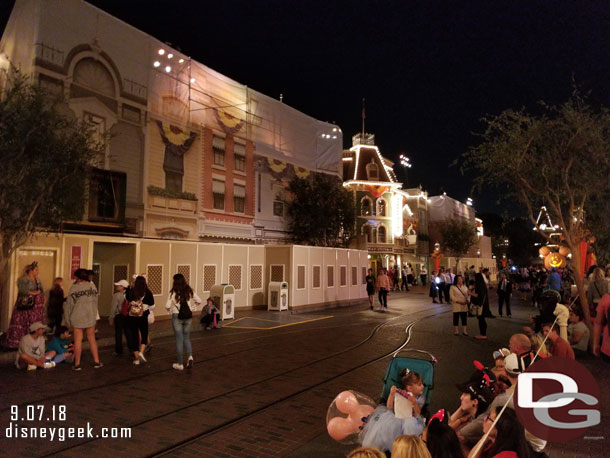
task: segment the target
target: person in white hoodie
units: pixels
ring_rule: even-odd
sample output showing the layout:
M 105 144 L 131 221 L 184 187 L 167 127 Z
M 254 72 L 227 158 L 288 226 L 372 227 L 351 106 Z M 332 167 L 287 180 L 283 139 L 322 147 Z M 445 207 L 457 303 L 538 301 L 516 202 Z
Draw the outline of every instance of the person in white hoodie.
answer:
M 187 357 L 187 362 L 186 367 L 191 368 L 193 364 L 192 347 L 190 339 L 190 332 L 192 321 L 193 312 L 201 309 L 202 304 L 201 300 L 187 283 L 183 275 L 178 273 L 173 276 L 173 285 L 166 304 L 166 308 L 171 315 L 176 340 L 177 356 L 177 362 L 173 364 L 173 368 L 177 370 L 184 370 L 183 357 L 183 349 L 186 349 Z

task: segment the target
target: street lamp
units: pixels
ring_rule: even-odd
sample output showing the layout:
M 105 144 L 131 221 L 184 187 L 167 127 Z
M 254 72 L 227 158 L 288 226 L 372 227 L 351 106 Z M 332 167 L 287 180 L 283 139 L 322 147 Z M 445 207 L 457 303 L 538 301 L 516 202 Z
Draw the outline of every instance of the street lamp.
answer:
M 403 154 L 399 155 L 400 163 L 405 169 L 405 181 L 408 182 L 408 176 L 407 169 L 411 168 L 412 167 L 412 163 L 410 162 L 410 158 L 406 156 Z

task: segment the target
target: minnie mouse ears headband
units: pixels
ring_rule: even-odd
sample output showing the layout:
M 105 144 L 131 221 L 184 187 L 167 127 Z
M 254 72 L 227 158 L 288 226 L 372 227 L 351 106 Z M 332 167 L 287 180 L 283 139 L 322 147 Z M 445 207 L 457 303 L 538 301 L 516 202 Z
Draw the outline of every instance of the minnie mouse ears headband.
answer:
M 431 417 L 427 424 L 429 426 L 431 422 L 435 419 L 437 419 L 441 424 L 444 420 L 445 416 L 445 409 L 440 409 L 433 415 Z

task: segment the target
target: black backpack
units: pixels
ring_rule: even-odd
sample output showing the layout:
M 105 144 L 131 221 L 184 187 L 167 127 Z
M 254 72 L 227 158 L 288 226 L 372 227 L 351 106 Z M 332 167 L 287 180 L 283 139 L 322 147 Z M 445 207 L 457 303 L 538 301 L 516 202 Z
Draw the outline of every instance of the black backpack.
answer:
M 180 302 L 180 306 L 178 315 L 178 319 L 184 320 L 189 319 L 191 319 L 193 315 L 191 310 L 186 300 L 182 299 Z

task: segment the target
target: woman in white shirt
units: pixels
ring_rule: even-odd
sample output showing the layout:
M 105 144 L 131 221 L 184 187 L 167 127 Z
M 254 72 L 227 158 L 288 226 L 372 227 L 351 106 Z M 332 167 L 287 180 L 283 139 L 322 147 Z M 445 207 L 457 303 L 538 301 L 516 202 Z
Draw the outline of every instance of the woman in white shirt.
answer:
M 463 282 L 463 277 L 460 275 L 456 275 L 453 286 L 452 284 L 449 291 L 453 310 L 453 315 L 454 335 L 459 335 L 459 330 L 458 326 L 460 318 L 463 330 L 463 335 L 468 336 L 467 327 L 467 319 L 468 305 L 470 300 L 469 297 L 469 291 Z
M 187 368 L 191 368 L 193 364 L 192 347 L 190 339 L 190 332 L 192 321 L 192 312 L 200 310 L 202 304 L 201 300 L 187 283 L 185 277 L 181 274 L 175 274 L 173 277 L 173 285 L 168 300 L 166 304 L 166 308 L 172 316 L 172 322 L 175 334 L 177 351 L 177 362 L 173 364 L 173 368 L 177 370 L 183 370 L 183 346 L 186 350 L 187 356 Z

